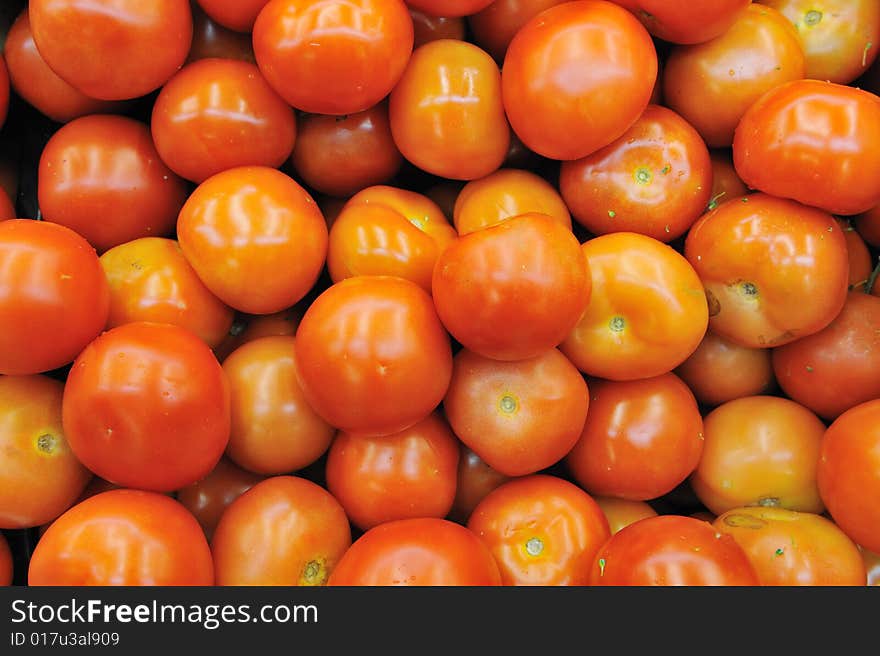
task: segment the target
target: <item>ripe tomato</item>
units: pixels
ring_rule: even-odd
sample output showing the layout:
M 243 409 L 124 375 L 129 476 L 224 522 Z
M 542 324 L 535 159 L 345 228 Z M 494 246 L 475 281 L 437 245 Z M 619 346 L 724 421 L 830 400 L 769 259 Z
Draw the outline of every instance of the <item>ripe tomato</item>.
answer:
M 577 441 L 588 415 L 589 390 L 581 374 L 558 350 L 552 348 L 532 358 L 505 362 L 484 357 L 463 348 L 455 357 L 452 378 L 444 402 L 445 411 L 456 436 L 493 469 L 510 477 L 534 473 L 558 462 L 570 451 Z
M 211 552 L 201 528 L 192 515 L 178 502 L 164 495 L 138 490 L 121 489 L 100 493 L 74 506 L 52 524 L 38 542 L 30 561 L 28 580 L 29 586 L 211 586 L 214 582 Z
M 254 50 L 259 67 L 268 82 L 288 103 L 305 112 L 321 114 L 345 115 L 366 110 L 381 101 L 398 82 L 411 55 L 414 37 L 412 20 L 402 0 L 271 0 L 260 13 L 253 27 Z
M 252 41 L 251 34 L 232 31 L 224 27 L 207 16 L 197 5 L 193 5 L 193 35 L 192 42 L 186 64 L 203 59 L 214 58 L 232 59 L 256 64 Z
M 654 36 L 669 42 L 681 44 L 691 44 L 702 43 L 727 33 L 749 4 L 751 0 L 697 0 L 685 3 L 680 1 L 658 0 L 614 0 L 618 4 L 630 8 Z
M 710 151 L 712 166 L 712 177 L 713 181 L 711 197 L 707 210 L 715 209 L 719 205 L 735 199 L 739 199 L 750 192 L 737 174 L 733 164 L 731 150 L 714 150 Z
M 782 85 L 765 94 L 749 108 L 737 128 L 734 143 L 734 161 L 738 174 L 748 186 L 779 197 L 790 198 L 835 214 L 850 215 L 865 212 L 880 204 L 880 178 L 874 174 L 880 166 L 880 97 L 859 89 L 815 80 L 801 80 Z
M 255 20 L 260 12 L 269 0 L 196 0 L 204 12 L 219 24 L 231 30 L 239 32 L 249 32 L 253 30 Z
M 465 40 L 465 23 L 463 17 L 434 16 L 410 7 L 409 12 L 413 22 L 414 32 L 414 48 L 436 40 L 446 39 Z
M 643 114 L 629 130 L 615 142 L 582 159 L 563 163 L 560 174 L 560 190 L 575 219 L 592 233 L 598 235 L 614 232 L 637 232 L 665 242 L 678 238 L 704 213 L 712 190 L 712 167 L 708 149 L 699 134 L 682 118 L 670 110 L 650 104 Z
M 515 169 L 501 169 L 481 179 L 469 182 L 460 191 L 455 200 L 453 208 L 453 220 L 459 236 L 492 226 L 510 218 L 529 213 L 540 213 L 551 217 L 570 230 L 572 226 L 569 210 L 557 190 L 543 178 L 527 170 Z
M 484 9 L 468 17 L 468 21 L 475 43 L 491 54 L 497 61 L 503 61 L 509 45 L 511 41 L 519 30 L 534 17 L 545 10 L 562 3 L 564 0 L 495 0 Z
M 461 442 L 459 459 L 455 500 L 449 517 L 465 525 L 473 510 L 490 492 L 511 479 L 488 465 L 478 455 Z
M 776 508 L 751 507 L 730 510 L 712 522 L 715 529 L 734 538 L 747 555 L 762 585 L 789 586 L 864 586 L 866 582 L 865 565 L 858 547 L 832 522 L 819 515 Z
M 594 561 L 590 584 L 607 586 L 759 586 L 759 580 L 745 553 L 730 536 L 720 534 L 706 522 L 694 518 L 670 515 L 642 519 L 622 529 L 600 549 Z
M 329 578 L 328 585 L 339 586 L 483 586 L 502 585 L 499 568 L 489 550 L 474 533 L 462 526 L 446 520 L 434 518 L 417 518 L 388 522 L 372 528 L 356 541 L 343 556 Z
M 214 349 L 216 357 L 222 363 L 234 351 L 241 346 L 262 337 L 291 335 L 295 335 L 305 309 L 302 303 L 280 312 L 267 315 L 247 315 L 239 314 L 223 341 L 219 346 Z
M 608 521 L 611 534 L 615 534 L 625 527 L 642 519 L 657 516 L 657 512 L 645 502 L 606 497 L 594 496 L 594 500 L 599 506 Z
M 19 219 L 0 222 L 0 327 L 0 374 L 21 375 L 45 372 L 69 364 L 106 325 L 109 309 L 109 288 L 95 250 L 81 237 L 72 230 L 56 224 Z
M 230 432 L 229 386 L 221 368 L 210 349 L 197 337 L 185 329 L 167 324 L 138 322 L 124 325 L 104 333 L 83 350 L 74 363 L 65 386 L 63 402 L 63 426 L 73 452 L 86 466 L 102 478 L 122 486 L 161 491 L 172 491 L 193 483 L 209 473 L 223 454 Z
M 58 2 L 54 0 L 34 0 L 29 2 L 28 9 L 34 39 L 41 55 L 54 72 L 81 92 L 91 97 L 106 100 L 122 100 L 142 96 L 162 86 L 184 62 L 188 53 L 192 36 L 192 20 L 189 0 L 141 0 L 135 3 L 112 0 L 92 0 L 88 2 Z
M 832 216 L 820 210 L 763 194 L 754 194 L 720 206 L 706 214 L 690 229 L 685 245 L 685 255 L 700 276 L 709 299 L 711 329 L 719 335 L 746 347 L 771 347 L 785 344 L 823 329 L 840 313 L 846 298 L 848 283 L 848 256 L 843 233 Z
M 596 502 L 585 492 L 568 481 L 552 476 L 534 475 L 506 483 L 490 493 L 475 509 L 467 525 L 489 548 L 499 567 L 504 585 L 587 585 L 596 552 L 611 535 L 607 520 Z
M 588 374 L 612 380 L 631 380 L 656 376 L 669 372 L 684 361 L 698 346 L 706 331 L 708 320 L 707 302 L 699 278 L 691 265 L 671 247 L 649 237 L 633 233 L 613 233 L 590 240 L 581 246 L 592 275 L 592 297 L 582 317 L 562 344 L 561 349 L 580 370 Z
M 227 357 L 222 366 L 230 385 L 231 395 L 231 432 L 226 452 L 231 460 L 245 469 L 264 475 L 275 475 L 299 470 L 315 462 L 328 448 L 335 434 L 335 429 L 326 423 L 307 403 L 299 382 L 294 354 L 295 337 L 291 336 L 267 336 L 244 344 Z
M 438 257 L 434 271 L 432 289 L 437 312 L 449 332 L 467 348 L 485 357 L 501 360 L 520 360 L 534 357 L 559 344 L 574 327 L 587 305 L 591 295 L 590 271 L 577 240 L 569 229 L 547 215 L 531 213 L 509 219 L 492 227 L 465 235 L 447 247 Z
M 865 291 L 865 287 L 874 267 L 873 258 L 865 242 L 853 226 L 850 220 L 843 218 L 837 218 L 837 222 L 843 233 L 846 241 L 849 264 L 849 289 L 859 291 Z
M 233 502 L 223 514 L 215 531 L 212 544 L 217 585 L 251 586 L 255 585 L 312 586 L 324 585 L 351 543 L 351 533 L 348 521 L 340 504 L 323 488 L 305 479 L 291 476 L 278 476 L 259 482 Z
M 691 479 L 691 485 L 698 498 L 709 510 L 718 515 L 734 508 L 756 505 L 819 513 L 824 509 L 816 481 L 820 444 L 826 427 L 812 412 L 791 400 L 768 396 L 756 396 L 737 399 L 721 405 L 704 418 L 704 448 L 699 464 Z
M 805 72 L 804 56 L 798 33 L 786 18 L 774 10 L 761 5 L 752 4 L 737 19 L 730 29 L 711 41 L 697 45 L 674 48 L 667 61 L 663 73 L 663 93 L 667 105 L 687 119 L 711 147 L 729 146 L 733 143 L 735 129 L 748 108 L 765 93 L 786 82 L 803 79 Z M 684 9 L 686 5 L 674 3 Z
M 880 204 L 874 208 L 856 218 L 855 223 L 855 228 L 866 243 L 874 247 L 880 247 Z
M 14 571 L 12 554 L 6 538 L 0 533 L 0 587 L 12 585 Z
M 880 400 L 872 400 L 850 409 L 835 420 L 828 429 L 822 442 L 818 468 L 819 493 L 835 523 L 854 541 L 869 551 L 880 552 L 880 508 L 876 503 L 880 490 Z
M 490 4 L 493 0 L 405 0 L 407 5 L 414 9 L 419 10 L 431 15 L 457 17 L 470 15 L 480 11 Z
M 92 475 L 77 459 L 71 451 L 63 430 L 61 416 L 63 384 L 48 377 L 34 376 L 0 376 L 0 452 L 3 456 L 0 460 L 0 528 L 11 529 L 34 527 L 55 519 L 75 502 L 86 486 Z
M 0 221 L 4 221 L 15 218 L 17 217 L 17 213 L 11 198 L 9 196 L 6 191 L 0 188 Z
M 177 225 L 179 242 L 185 256 L 207 287 L 226 304 L 240 311 L 256 314 L 270 314 L 292 306 L 307 294 L 316 281 L 324 265 L 327 249 L 327 228 L 320 210 L 310 195 L 294 180 L 277 170 L 264 167 L 242 167 L 228 170 L 211 177 L 196 188 L 182 208 Z
M 657 377 L 626 382 L 592 381 L 590 408 L 581 436 L 566 458 L 566 463 L 575 481 L 592 494 L 635 500 L 654 499 L 670 492 L 683 482 L 697 468 L 703 448 L 703 422 L 694 396 L 685 384 L 674 374 L 668 373 Z
M 431 413 L 427 418 L 396 434 L 378 437 L 359 436 L 342 432 L 336 437 L 329 451 L 326 468 L 327 488 L 342 505 L 350 521 L 361 529 L 366 530 L 385 522 L 408 518 L 429 517 L 444 518 L 451 510 L 456 491 L 459 450 L 458 442 L 446 421 L 437 413 Z
M 297 332 L 295 348 L 300 383 L 311 407 L 330 424 L 348 433 L 387 435 L 401 431 L 421 421 L 439 405 L 448 387 L 452 371 L 451 345 L 428 294 L 414 283 L 391 276 L 358 276 L 335 284 L 319 296 L 308 308 Z
M 657 55 L 649 34 L 630 13 L 610 3 L 593 0 L 580 0 L 576 2 L 565 2 L 540 13 L 522 27 L 511 42 L 504 61 L 502 79 L 504 105 L 513 130 L 529 149 L 551 159 L 570 160 L 584 157 L 616 140 L 638 119 L 650 101 L 657 75 Z

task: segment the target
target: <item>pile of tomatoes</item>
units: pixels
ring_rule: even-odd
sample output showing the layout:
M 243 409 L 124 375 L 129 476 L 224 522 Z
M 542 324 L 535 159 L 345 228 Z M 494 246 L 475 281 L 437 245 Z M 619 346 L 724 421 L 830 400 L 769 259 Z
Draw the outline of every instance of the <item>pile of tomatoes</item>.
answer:
M 0 81 L 0 339 L 0 527 L 16 549 L 0 536 L 0 584 L 61 585 L 863 585 L 880 580 L 880 269 L 880 63 L 880 4 L 875 0 L 177 0 L 32 0 L 8 3 Z

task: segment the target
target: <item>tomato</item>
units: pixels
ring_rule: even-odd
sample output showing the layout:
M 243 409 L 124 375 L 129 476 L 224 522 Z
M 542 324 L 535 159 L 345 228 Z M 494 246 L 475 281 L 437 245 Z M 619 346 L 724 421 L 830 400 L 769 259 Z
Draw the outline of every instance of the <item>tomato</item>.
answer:
M 229 385 L 211 350 L 197 336 L 182 328 L 167 324 L 138 322 L 124 325 L 102 334 L 77 357 L 66 382 L 63 400 L 63 426 L 71 448 L 80 461 L 99 476 L 122 486 L 161 491 L 175 490 L 195 482 L 209 473 L 223 454 L 230 432 Z
M 667 61 L 663 73 L 663 92 L 667 106 L 687 119 L 711 147 L 731 146 L 737 125 L 750 106 L 765 93 L 784 83 L 805 78 L 804 55 L 797 32 L 785 17 L 778 12 L 762 5 L 752 4 L 740 15 L 730 29 L 713 40 L 697 45 L 674 48 Z
M 222 514 L 231 503 L 256 484 L 261 481 L 263 477 L 238 467 L 226 458 L 222 458 L 209 475 L 199 481 L 177 491 L 176 498 L 198 521 L 210 542 Z
M 741 506 L 766 506 L 806 512 L 820 513 L 823 509 L 816 480 L 819 451 L 825 426 L 812 412 L 791 400 L 768 396 L 753 396 L 730 401 L 713 410 L 704 419 L 704 448 L 699 464 L 691 479 L 691 486 L 702 503 L 716 515 Z
M 92 475 L 77 459 L 72 452 L 64 433 L 61 416 L 63 384 L 48 377 L 35 375 L 31 376 L 0 376 L 0 451 L 4 455 L 0 462 L 0 528 L 13 529 L 34 527 L 54 519 L 71 506 L 83 491 Z
M 421 421 L 439 405 L 448 387 L 452 371 L 451 345 L 428 294 L 414 283 L 391 276 L 360 276 L 335 283 L 308 307 L 297 332 L 295 350 L 300 383 L 310 406 L 330 424 L 348 433 L 387 435 L 401 431 Z
M 56 224 L 21 219 L 4 221 L 0 225 L 0 327 L 0 374 L 21 375 L 45 372 L 69 364 L 106 325 L 109 309 L 109 288 L 95 250 L 81 237 L 70 229 Z
M 860 89 L 815 80 L 801 80 L 782 85 L 767 93 L 751 106 L 737 128 L 734 143 L 734 161 L 738 174 L 748 186 L 779 197 L 790 198 L 835 214 L 848 215 L 863 213 L 880 204 L 880 178 L 873 173 L 880 168 L 880 98 Z
M 288 308 L 305 296 L 315 283 L 324 265 L 327 249 L 327 228 L 320 210 L 312 198 L 298 183 L 279 171 L 264 167 L 242 167 L 228 170 L 211 177 L 196 188 L 182 208 L 177 225 L 179 242 L 185 256 L 207 287 L 226 304 L 240 311 L 256 314 L 269 314 Z
M 448 39 L 465 40 L 465 24 L 464 19 L 460 17 L 434 16 L 410 7 L 409 12 L 413 22 L 414 32 L 414 49 L 435 40 Z
M 188 0 L 141 0 L 135 3 L 112 0 L 92 0 L 88 2 L 58 2 L 54 0 L 34 0 L 29 2 L 28 9 L 34 40 L 41 55 L 56 74 L 84 94 L 103 100 L 123 100 L 142 96 L 162 86 L 184 62 L 188 53 L 192 36 L 192 18 Z
M 260 13 L 253 27 L 254 48 L 258 65 L 269 84 L 292 106 L 308 113 L 345 115 L 366 110 L 381 101 L 398 82 L 411 55 L 414 37 L 412 21 L 403 0 L 271 0 Z
M 305 309 L 302 303 L 280 312 L 267 315 L 243 315 L 239 314 L 223 341 L 219 346 L 214 349 L 217 359 L 222 363 L 234 351 L 241 346 L 262 337 L 291 335 L 295 335 Z
M 655 499 L 675 489 L 696 469 L 703 447 L 703 423 L 695 398 L 685 384 L 674 374 L 668 373 L 658 377 L 624 382 L 592 381 L 590 408 L 581 436 L 566 458 L 566 463 L 575 481 L 592 494 L 634 500 Z
M 395 143 L 405 158 L 424 171 L 444 178 L 464 180 L 472 180 L 491 174 L 503 164 L 509 147 L 510 133 L 501 96 L 501 75 L 496 64 L 488 54 L 472 44 L 462 41 L 446 39 L 432 42 L 418 48 L 413 54 L 402 77 L 390 95 L 389 112 L 391 129 Z
M 488 586 L 501 585 L 501 573 L 489 550 L 475 534 L 462 526 L 443 519 L 431 518 L 417 518 L 387 522 L 371 529 L 358 539 L 343 556 L 329 578 L 328 585 L 335 586 Z
M 490 227 L 510 218 L 529 213 L 540 213 L 551 217 L 570 230 L 572 226 L 570 213 L 561 196 L 551 184 L 539 176 L 526 170 L 508 168 L 499 170 L 481 179 L 467 183 L 456 197 L 453 209 L 453 217 L 456 229 L 461 236 L 485 228 Z
M 6 191 L 0 188 L 0 221 L 3 221 L 16 218 L 17 214 L 15 207 L 11 199 L 6 192 Z
M 845 237 L 832 216 L 820 210 L 763 194 L 754 194 L 720 206 L 706 214 L 690 229 L 685 245 L 684 254 L 700 276 L 709 299 L 711 329 L 720 336 L 746 347 L 769 347 L 780 346 L 823 329 L 838 315 L 846 299 L 849 266 Z
M 100 493 L 74 506 L 55 521 L 38 542 L 30 561 L 27 583 L 32 586 L 213 586 L 212 556 L 203 532 L 195 518 L 178 502 L 164 495 L 138 490 L 121 489 Z
M 212 544 L 217 585 L 251 586 L 255 585 L 316 586 L 324 585 L 351 543 L 350 527 L 342 507 L 325 489 L 305 479 L 291 476 L 277 476 L 258 483 L 234 501 L 222 515 L 213 537 Z
M 459 450 L 458 442 L 446 421 L 436 412 L 400 433 L 378 437 L 371 437 L 340 433 L 333 442 L 328 455 L 326 471 L 327 488 L 342 505 L 351 522 L 365 531 L 384 522 L 410 518 L 429 517 L 444 518 L 451 510 L 456 491 Z
M 336 431 L 316 414 L 308 404 L 298 381 L 294 352 L 295 338 L 291 336 L 269 336 L 250 341 L 237 349 L 226 358 L 222 366 L 231 387 L 231 432 L 226 453 L 233 462 L 246 469 L 264 475 L 281 474 L 301 469 L 315 462 L 328 449 Z
M 855 228 L 866 243 L 874 247 L 880 247 L 880 205 L 855 218 Z
M 558 350 L 551 348 L 537 356 L 517 361 L 494 360 L 464 349 L 455 356 L 453 374 L 444 402 L 447 417 L 457 437 L 493 469 L 510 477 L 534 473 L 558 462 L 570 451 L 577 441 L 588 415 L 589 390 L 581 374 Z
M 506 483 L 490 493 L 476 508 L 467 525 L 488 546 L 500 569 L 504 585 L 586 585 L 596 552 L 611 535 L 607 520 L 596 502 L 586 493 L 568 481 L 553 476 L 533 475 Z
M 730 536 L 718 533 L 707 523 L 695 518 L 667 515 L 644 519 L 621 529 L 600 549 L 594 561 L 590 584 L 610 586 L 759 586 L 759 580 L 745 553 Z
M 467 348 L 485 357 L 501 360 L 520 360 L 534 357 L 559 344 L 574 327 L 589 301 L 591 292 L 590 270 L 573 233 L 548 215 L 530 213 L 509 219 L 498 224 L 461 237 L 442 252 L 435 265 L 432 287 L 437 312 L 449 332 Z
M 14 571 L 12 554 L 6 538 L 0 533 L 0 587 L 12 585 Z
M 704 213 L 712 191 L 712 167 L 708 149 L 699 134 L 682 118 L 670 110 L 656 105 L 649 105 L 645 112 L 628 131 L 615 142 L 582 159 L 563 163 L 560 174 L 560 190 L 575 219 L 592 233 L 598 235 L 614 232 L 637 232 L 665 242 L 678 238 Z
M 232 31 L 215 22 L 202 11 L 195 3 L 192 7 L 193 15 L 193 38 L 185 65 L 202 59 L 217 58 L 230 59 L 248 62 L 252 64 L 256 63 L 252 42 L 251 34 Z
M 448 220 L 452 221 L 454 216 L 454 207 L 459 194 L 463 190 L 465 183 L 461 181 L 450 181 L 444 180 L 430 187 L 424 192 L 426 197 L 433 201 L 441 210 L 443 214 Z
M 465 524 L 478 503 L 493 490 L 512 478 L 505 475 L 492 468 L 474 452 L 464 444 L 459 443 L 460 453 L 458 468 L 456 493 L 450 517 L 456 521 Z
M 611 535 L 615 534 L 625 527 L 642 519 L 657 516 L 657 512 L 649 505 L 642 501 L 636 501 L 607 497 L 594 496 L 594 500 L 599 506 L 609 524 Z
M 843 233 L 846 241 L 849 264 L 849 288 L 863 292 L 874 267 L 873 258 L 864 240 L 855 229 L 849 220 L 838 217 L 837 222 Z
M 343 117 L 307 115 L 300 119 L 296 144 L 291 160 L 296 173 L 310 187 L 321 193 L 346 198 L 370 186 L 385 183 L 395 176 L 402 164 L 402 157 L 393 140 L 388 115 L 387 104 L 381 103 L 364 111 Z
M 23 10 L 10 28 L 5 41 L 4 50 L 5 59 L 12 88 L 29 104 L 54 121 L 63 123 L 84 115 L 112 111 L 117 107 L 116 103 L 91 98 L 76 89 L 61 78 L 48 66 L 37 48 L 32 34 L 27 10 Z
M 691 265 L 671 247 L 649 237 L 633 233 L 612 233 L 588 241 L 582 246 L 592 277 L 592 297 L 582 317 L 559 348 L 580 370 L 588 374 L 612 380 L 631 380 L 656 376 L 669 372 L 683 362 L 698 346 L 706 331 L 708 320 L 707 302 L 700 281 Z
M 728 150 L 711 150 L 710 155 L 712 166 L 712 177 L 713 181 L 711 197 L 707 210 L 715 209 L 718 205 L 746 196 L 750 192 L 737 174 L 732 161 L 732 152 Z
M 509 45 L 518 31 L 535 16 L 545 10 L 562 3 L 563 0 L 495 0 L 484 9 L 468 17 L 468 22 L 475 42 L 497 60 L 503 61 Z
M 880 510 L 876 503 L 880 490 L 880 400 L 871 400 L 848 410 L 835 420 L 824 434 L 818 466 L 818 484 L 821 497 L 834 521 L 851 539 L 869 551 L 880 552 Z
M 869 586 L 876 586 L 880 585 L 880 555 L 862 549 L 863 560 L 867 571 L 867 582 Z
M 490 4 L 493 0 L 405 0 L 410 7 L 424 12 L 431 15 L 448 16 L 454 17 L 470 15 L 480 11 Z
M 658 0 L 613 0 L 624 6 L 632 5 L 631 9 L 636 9 L 636 15 L 654 36 L 667 41 L 680 44 L 693 44 L 705 42 L 725 34 L 742 14 L 751 0 L 698 0 L 685 3 L 680 1 Z
M 789 586 L 864 586 L 866 582 L 865 565 L 858 547 L 832 522 L 821 516 L 809 513 L 801 513 L 783 509 L 754 507 L 733 509 L 719 517 L 712 523 L 715 529 L 734 538 L 747 555 L 762 585 Z
M 717 406 L 728 401 L 738 398 L 763 394 L 771 390 L 775 381 L 770 349 L 743 347 L 720 336 L 709 329 L 695 352 L 674 371 L 689 387 L 699 402 L 709 406 Z
M 0 154 L 0 190 L 3 190 L 10 201 L 14 203 L 18 197 L 20 170 L 20 162 L 15 159 L 9 152 L 4 155 Z M 7 209 L 7 218 L 16 218 L 15 214 L 9 214 Z
M 511 42 L 504 60 L 502 79 L 504 106 L 513 129 L 528 148 L 548 158 L 566 160 L 582 158 L 615 141 L 635 122 L 645 109 L 651 97 L 657 76 L 657 55 L 649 34 L 630 13 L 610 3 L 593 0 L 561 3 L 538 14 L 521 28 Z
M 239 32 L 252 32 L 258 14 L 270 0 L 196 0 L 204 12 L 219 24 L 231 30 Z

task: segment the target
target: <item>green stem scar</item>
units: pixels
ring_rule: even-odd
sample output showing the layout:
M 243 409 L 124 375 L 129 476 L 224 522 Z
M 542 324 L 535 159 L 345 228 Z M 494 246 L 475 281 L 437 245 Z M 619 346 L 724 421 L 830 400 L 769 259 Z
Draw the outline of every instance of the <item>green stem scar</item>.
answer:
M 823 13 L 818 10 L 809 10 L 805 15 L 804 21 L 806 25 L 810 27 L 814 27 L 822 21 L 823 17 Z
M 52 453 L 55 451 L 58 441 L 56 437 L 50 434 L 42 434 L 37 438 L 36 443 L 37 448 L 42 452 L 48 454 Z
M 514 397 L 509 395 L 504 395 L 499 402 L 499 406 L 502 412 L 509 414 L 513 413 L 518 409 L 518 405 L 517 401 Z
M 640 167 L 635 171 L 634 176 L 634 180 L 639 184 L 644 185 L 650 183 L 653 177 L 653 175 L 650 170 L 644 167 Z
M 609 327 L 612 332 L 622 332 L 625 327 L 625 320 L 621 316 L 616 316 L 611 319 L 609 323 Z
M 527 541 L 525 546 L 527 553 L 531 556 L 538 556 L 543 552 L 544 548 L 544 544 L 540 539 L 536 537 L 532 537 Z
M 754 297 L 758 295 L 758 290 L 755 284 L 750 282 L 743 282 L 740 286 L 741 292 L 746 296 L 750 297 Z

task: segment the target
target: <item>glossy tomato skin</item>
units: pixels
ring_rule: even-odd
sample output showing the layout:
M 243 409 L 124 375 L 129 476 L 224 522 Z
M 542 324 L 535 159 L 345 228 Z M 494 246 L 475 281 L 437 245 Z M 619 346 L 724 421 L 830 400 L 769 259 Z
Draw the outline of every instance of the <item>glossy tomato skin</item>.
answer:
M 12 584 L 14 571 L 12 554 L 6 538 L 0 533 L 0 586 L 9 586 Z
M 874 247 L 880 246 L 880 204 L 867 212 L 857 217 L 855 221 L 855 228 L 866 243 Z
M 0 223 L 0 326 L 0 374 L 23 375 L 45 372 L 72 362 L 87 344 L 99 334 L 106 324 L 109 310 L 109 288 L 95 250 L 86 240 L 68 228 L 53 223 L 14 219 Z
M 139 490 L 121 489 L 100 493 L 74 506 L 53 523 L 39 541 L 30 561 L 27 583 L 32 586 L 212 586 L 214 582 L 211 553 L 203 532 L 194 517 L 178 502 L 164 495 Z
M 269 0 L 197 0 L 203 11 L 219 24 L 229 29 L 239 32 L 251 32 L 258 15 Z
M 253 29 L 254 48 L 258 65 L 269 84 L 292 106 L 307 113 L 345 115 L 366 110 L 381 101 L 399 81 L 410 57 L 414 38 L 412 20 L 402 0 L 271 0 L 259 14 Z
M 451 345 L 428 294 L 414 283 L 392 276 L 359 276 L 336 283 L 318 297 L 307 310 L 297 332 L 295 350 L 300 381 L 310 406 L 330 424 L 349 433 L 387 435 L 401 431 L 422 420 L 440 404 L 448 387 L 452 371 Z
M 44 376 L 0 376 L 0 450 L 3 454 L 0 464 L 0 528 L 15 529 L 38 526 L 56 518 L 76 501 L 93 475 L 79 461 L 71 450 L 62 427 L 61 410 L 63 383 Z
M 410 7 L 409 12 L 413 22 L 414 34 L 414 49 L 432 41 L 446 39 L 464 40 L 466 27 L 463 17 L 434 16 Z
M 511 41 L 519 30 L 535 16 L 545 10 L 562 3 L 563 0 L 495 0 L 484 9 L 468 17 L 468 23 L 476 43 L 499 61 L 503 61 L 509 45 Z
M 122 486 L 163 492 L 175 490 L 195 482 L 210 472 L 222 455 L 229 438 L 230 426 L 229 385 L 220 366 L 208 346 L 188 330 L 168 324 L 138 322 L 121 326 L 105 333 L 90 344 L 75 361 L 65 385 L 63 404 L 63 426 L 72 450 L 87 467 L 103 478 Z
M 686 240 L 684 252 L 704 283 L 710 307 L 710 328 L 719 335 L 743 346 L 755 348 L 780 346 L 823 329 L 838 315 L 846 299 L 848 283 L 848 256 L 843 233 L 832 216 L 820 210 L 764 194 L 754 194 L 722 205 L 704 215 L 691 229 Z
M 650 100 L 657 76 L 657 55 L 649 34 L 630 13 L 611 3 L 597 0 L 580 0 L 564 3 L 541 12 L 522 27 L 511 42 L 504 60 L 502 79 L 504 105 L 513 130 L 528 148 L 550 159 L 571 160 L 584 157 L 616 140 L 638 119 Z
M 458 17 L 470 15 L 480 11 L 492 2 L 492 0 L 406 0 L 406 4 L 411 7 L 431 15 Z
M 387 522 L 371 529 L 358 539 L 344 555 L 330 577 L 327 584 L 334 586 L 489 586 L 502 585 L 499 568 L 489 550 L 474 533 L 462 526 L 444 519 L 430 518 L 419 518 Z
M 575 219 L 595 235 L 624 231 L 645 234 L 660 241 L 669 242 L 681 236 L 705 211 L 712 189 L 712 170 L 709 152 L 701 137 L 692 126 L 674 112 L 657 105 L 649 105 L 640 118 L 618 140 L 583 159 L 562 163 L 560 175 L 560 190 Z
M 223 514 L 217 527 L 212 542 L 217 585 L 321 586 L 325 584 L 351 543 L 350 526 L 342 508 L 329 492 L 308 480 L 292 476 L 276 476 L 258 483 L 233 502 Z
M 782 85 L 767 93 L 751 106 L 737 127 L 734 143 L 734 161 L 738 174 L 748 186 L 779 197 L 788 198 L 841 215 L 852 215 L 865 212 L 880 204 L 880 179 L 874 174 L 880 167 L 880 97 L 859 89 L 815 80 L 801 80 Z
M 304 297 L 315 283 L 323 267 L 327 250 L 327 228 L 320 210 L 310 195 L 295 181 L 279 171 L 266 167 L 240 167 L 217 174 L 199 185 L 184 204 L 177 221 L 178 239 L 184 254 L 206 286 L 219 298 L 234 309 L 253 314 L 270 314 L 290 307 Z
M 89 2 L 56 2 L 52 0 L 37 0 L 29 3 L 28 9 L 35 42 L 46 62 L 60 77 L 86 95 L 103 100 L 123 100 L 142 96 L 162 86 L 186 60 L 192 38 L 192 19 L 188 0 L 142 0 L 136 3 L 122 3 L 117 0 L 100 0 Z
M 501 98 L 501 77 L 497 65 L 490 56 L 475 45 L 457 40 L 438 40 L 418 48 L 413 54 L 402 77 L 390 95 L 389 114 L 391 128 L 395 143 L 405 158 L 421 169 L 443 178 L 469 180 L 480 178 L 496 171 L 502 164 L 509 148 L 510 132 Z
M 657 512 L 648 504 L 642 501 L 634 501 L 610 497 L 593 496 L 606 518 L 612 535 L 629 525 L 645 518 L 657 516 Z
M 696 349 L 705 333 L 708 321 L 708 307 L 701 283 L 692 266 L 671 247 L 647 236 L 634 233 L 613 233 L 589 240 L 582 246 L 592 277 L 592 294 L 590 302 L 579 321 L 560 346 L 563 353 L 584 373 L 611 380 L 633 380 L 661 375 L 674 369 Z
M 512 478 L 494 469 L 486 463 L 473 451 L 461 442 L 457 479 L 456 494 L 452 509 L 450 513 L 450 518 L 460 523 L 465 524 L 476 506 L 493 490 Z
M 461 237 L 440 253 L 433 273 L 432 290 L 437 312 L 449 332 L 467 348 L 485 357 L 502 360 L 519 360 L 534 357 L 559 344 L 576 324 L 591 297 L 590 269 L 572 232 L 547 215 L 531 213 L 509 219 L 494 226 Z
M 210 18 L 197 5 L 193 5 L 193 37 L 186 63 L 211 58 L 220 58 L 244 61 L 254 64 L 256 63 L 252 42 L 251 34 L 236 32 L 224 27 Z
M 872 400 L 850 409 L 835 420 L 827 430 L 822 442 L 818 468 L 819 493 L 835 523 L 855 542 L 868 551 L 880 552 L 880 511 L 876 503 L 880 489 L 880 401 Z
M 468 522 L 468 527 L 488 546 L 500 569 L 504 585 L 587 585 L 596 552 L 611 535 L 607 520 L 596 502 L 585 492 L 568 481 L 553 476 L 533 475 L 506 483 L 492 492 L 476 507 Z
M 722 35 L 727 32 L 749 4 L 750 0 L 699 0 L 687 3 L 664 0 L 624 0 L 617 3 L 624 6 L 633 5 L 636 15 L 653 35 L 666 41 L 681 44 L 692 44 L 704 42 Z

